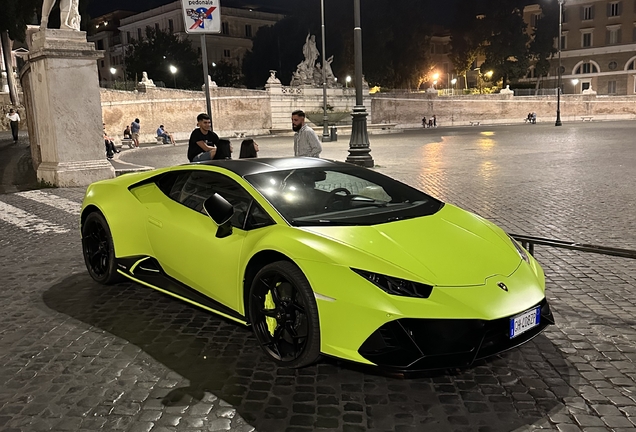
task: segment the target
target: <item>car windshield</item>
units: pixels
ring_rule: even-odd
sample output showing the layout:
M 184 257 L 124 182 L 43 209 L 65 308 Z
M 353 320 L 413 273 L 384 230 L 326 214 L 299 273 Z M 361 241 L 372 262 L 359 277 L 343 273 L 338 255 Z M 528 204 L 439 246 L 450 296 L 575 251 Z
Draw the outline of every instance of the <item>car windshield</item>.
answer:
M 443 203 L 418 190 L 372 170 L 353 166 L 326 169 L 320 168 L 296 169 L 263 173 L 246 176 L 246 180 L 252 184 L 278 211 L 292 226 L 355 225 L 374 225 L 435 214 L 442 207 Z

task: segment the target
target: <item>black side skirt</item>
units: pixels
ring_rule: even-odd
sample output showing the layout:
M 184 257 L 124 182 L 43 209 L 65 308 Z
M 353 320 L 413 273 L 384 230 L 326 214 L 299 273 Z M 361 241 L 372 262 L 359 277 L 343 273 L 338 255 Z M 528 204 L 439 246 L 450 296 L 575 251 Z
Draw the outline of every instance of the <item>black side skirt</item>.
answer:
M 138 256 L 117 259 L 117 269 L 127 277 L 136 279 L 155 287 L 191 301 L 197 304 L 213 310 L 243 322 L 247 321 L 245 317 L 236 311 L 202 294 L 198 291 L 167 275 L 159 263 L 155 258 L 146 256 Z

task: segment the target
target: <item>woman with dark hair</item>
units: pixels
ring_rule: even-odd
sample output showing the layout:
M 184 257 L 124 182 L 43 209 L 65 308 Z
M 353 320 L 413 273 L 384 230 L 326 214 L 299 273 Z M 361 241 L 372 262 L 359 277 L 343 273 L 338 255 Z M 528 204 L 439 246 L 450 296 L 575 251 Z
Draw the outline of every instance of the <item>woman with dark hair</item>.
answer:
M 230 140 L 220 139 L 216 145 L 216 154 L 214 155 L 213 160 L 231 159 L 232 150 L 232 146 Z
M 246 139 L 242 142 L 240 152 L 239 159 L 246 158 L 257 158 L 257 153 L 259 150 L 258 144 L 252 139 Z

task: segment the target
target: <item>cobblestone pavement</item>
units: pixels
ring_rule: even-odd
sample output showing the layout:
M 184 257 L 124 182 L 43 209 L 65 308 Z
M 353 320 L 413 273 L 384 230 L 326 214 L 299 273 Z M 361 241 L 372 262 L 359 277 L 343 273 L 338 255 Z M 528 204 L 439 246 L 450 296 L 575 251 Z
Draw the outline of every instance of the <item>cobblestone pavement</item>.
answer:
M 76 219 L 84 189 L 51 189 L 0 195 L 0 281 L 0 422 L 0 431 L 252 431 L 503 431 L 540 429 L 587 432 L 636 430 L 636 263 L 632 260 L 538 247 L 536 255 L 546 271 L 549 297 L 558 324 L 521 348 L 477 364 L 472 368 L 407 377 L 382 375 L 376 371 L 328 359 L 302 370 L 279 368 L 262 355 L 250 330 L 131 282 L 108 287 L 95 284 L 84 270 Z M 370 137 L 378 170 L 493 220 L 507 231 L 636 249 L 636 147 L 632 122 L 553 126 L 548 125 L 439 129 Z M 184 162 L 185 145 L 122 152 L 119 163 L 159 166 Z M 258 139 L 263 157 L 290 154 L 291 137 Z M 342 160 L 346 157 L 347 139 L 325 145 L 323 156 Z

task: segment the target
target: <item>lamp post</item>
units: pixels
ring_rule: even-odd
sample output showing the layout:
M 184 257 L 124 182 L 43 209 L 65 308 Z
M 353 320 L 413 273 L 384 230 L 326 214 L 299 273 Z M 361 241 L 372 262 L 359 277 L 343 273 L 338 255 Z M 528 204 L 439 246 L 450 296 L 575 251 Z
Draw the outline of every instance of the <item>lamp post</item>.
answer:
M 345 82 L 346 80 L 346 88 L 350 87 L 349 86 L 350 81 L 351 83 L 351 76 L 347 76 Z
M 453 86 L 452 90 L 452 94 L 454 95 L 457 81 L 456 77 L 455 79 L 454 77 L 451 81 L 452 86 Z
M 349 155 L 346 160 L 347 162 L 368 167 L 374 167 L 374 162 L 370 154 L 371 151 L 368 137 L 367 124 L 367 114 L 366 109 L 363 103 L 362 50 L 362 32 L 361 27 L 360 0 L 354 0 L 354 40 L 355 70 L 356 104 L 352 113 L 352 131 L 349 146 Z
M 574 93 L 577 93 L 577 86 L 579 82 L 579 80 L 577 79 L 572 79 L 571 81 L 574 88 Z
M 174 65 L 170 65 L 169 67 L 170 71 L 173 75 L 174 85 L 175 90 L 176 88 L 176 74 L 178 70 Z
M 323 91 L 323 131 L 322 140 L 323 142 L 330 141 L 330 138 L 328 128 L 327 101 L 327 93 L 326 70 L 326 54 L 325 29 L 325 21 L 324 0 L 321 0 L 321 19 L 322 27 L 321 25 L 322 37 L 322 69 Z
M 563 6 L 564 0 L 558 0 L 559 6 L 559 17 L 558 44 L 558 77 L 557 100 L 557 106 L 556 119 L 555 126 L 562 126 L 560 111 L 560 98 L 562 82 L 562 72 L 561 55 L 562 45 L 562 28 Z
M 113 81 L 116 81 L 116 76 L 115 76 L 117 72 L 117 69 L 113 67 L 111 67 L 110 70 L 110 72 L 113 78 Z

